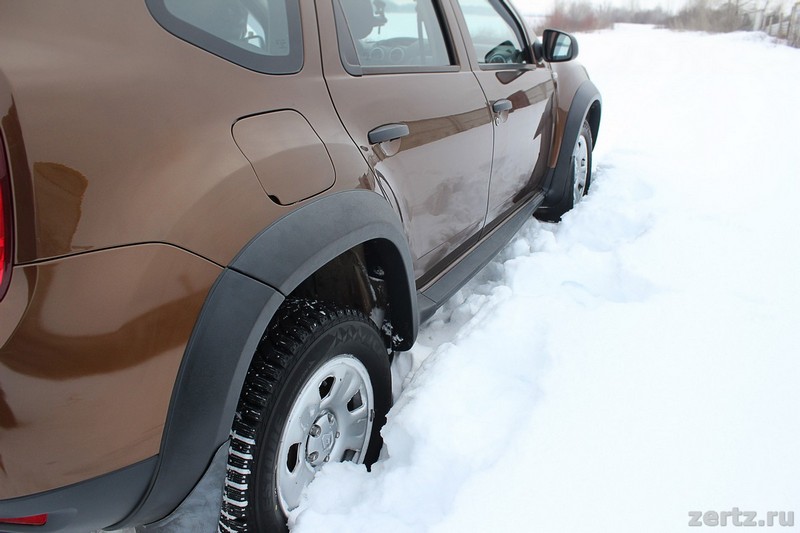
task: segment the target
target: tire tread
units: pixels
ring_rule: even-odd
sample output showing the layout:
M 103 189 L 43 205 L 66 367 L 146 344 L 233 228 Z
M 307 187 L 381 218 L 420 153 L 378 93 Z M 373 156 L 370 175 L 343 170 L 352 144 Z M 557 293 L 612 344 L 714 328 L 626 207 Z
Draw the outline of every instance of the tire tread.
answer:
M 247 514 L 248 484 L 253 466 L 258 427 L 268 413 L 271 398 L 277 393 L 286 372 L 294 358 L 301 353 L 309 341 L 314 339 L 317 331 L 343 321 L 355 319 L 366 322 L 370 321 L 360 312 L 316 300 L 290 299 L 285 302 L 262 338 L 246 375 L 231 433 L 226 480 L 223 490 L 223 499 L 218 532 L 241 532 L 254 531 L 248 525 Z

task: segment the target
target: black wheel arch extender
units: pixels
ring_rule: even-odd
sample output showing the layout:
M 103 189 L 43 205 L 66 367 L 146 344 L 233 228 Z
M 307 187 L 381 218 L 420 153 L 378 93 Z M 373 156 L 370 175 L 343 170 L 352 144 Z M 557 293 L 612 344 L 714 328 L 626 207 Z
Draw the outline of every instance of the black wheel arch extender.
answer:
M 201 478 L 218 448 L 227 441 L 246 374 L 257 346 L 271 319 L 288 294 L 310 275 L 335 257 L 357 245 L 371 241 L 382 261 L 393 305 L 393 329 L 403 339 L 399 348 L 408 350 L 416 337 L 418 326 L 417 300 L 411 259 L 401 222 L 387 201 L 380 194 L 366 190 L 349 190 L 325 196 L 291 212 L 255 236 L 222 272 L 211 289 L 190 337 L 177 376 L 164 429 L 156 470 L 146 493 L 134 511 L 113 527 L 117 528 L 160 520 L 175 510 Z
M 599 91 L 593 83 L 587 79 L 579 87 L 575 93 L 567 117 L 562 142 L 555 168 L 550 171 L 545 184 L 546 197 L 543 206 L 543 210 L 555 206 L 562 202 L 570 187 L 569 178 L 571 150 L 565 150 L 564 140 L 577 139 L 580 130 L 593 105 L 601 105 L 602 101 Z M 598 131 L 601 109 L 597 109 L 596 124 L 592 125 L 593 143 L 595 143 Z

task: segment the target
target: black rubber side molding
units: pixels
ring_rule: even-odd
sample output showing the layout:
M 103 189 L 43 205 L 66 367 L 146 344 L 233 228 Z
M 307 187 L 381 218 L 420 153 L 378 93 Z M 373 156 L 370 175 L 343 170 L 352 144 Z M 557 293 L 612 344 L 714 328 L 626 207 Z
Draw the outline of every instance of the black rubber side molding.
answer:
M 471 252 L 434 283 L 423 291 L 418 293 L 421 323 L 425 321 L 432 316 L 434 312 L 481 269 L 493 259 L 497 254 L 513 237 L 524 223 L 530 219 L 533 212 L 542 203 L 544 196 L 540 193 L 535 196 L 524 206 L 499 225 L 480 241 Z
M 113 472 L 75 484 L 38 494 L 0 501 L 0 516 L 8 518 L 47 514 L 47 524 L 40 526 L 0 524 L 0 531 L 13 532 L 90 531 L 105 528 L 118 521 L 130 512 L 145 493 L 156 467 L 157 458 L 153 457 L 146 460 Z

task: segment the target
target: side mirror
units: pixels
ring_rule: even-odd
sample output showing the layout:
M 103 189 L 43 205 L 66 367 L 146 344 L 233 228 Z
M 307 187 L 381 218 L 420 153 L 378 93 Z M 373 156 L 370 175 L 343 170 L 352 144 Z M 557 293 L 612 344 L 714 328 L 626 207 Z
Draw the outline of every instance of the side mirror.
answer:
M 574 59 L 578 54 L 578 44 L 576 39 L 570 34 L 558 30 L 548 29 L 543 30 L 543 51 L 544 59 L 549 62 L 564 62 Z

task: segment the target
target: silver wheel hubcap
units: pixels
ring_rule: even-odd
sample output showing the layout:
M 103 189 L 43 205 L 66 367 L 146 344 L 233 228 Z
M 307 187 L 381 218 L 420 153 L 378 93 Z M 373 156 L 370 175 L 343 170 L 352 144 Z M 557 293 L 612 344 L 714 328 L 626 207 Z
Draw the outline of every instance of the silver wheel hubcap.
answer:
M 362 463 L 371 432 L 374 407 L 374 396 L 370 377 L 364 365 L 355 357 L 348 355 L 337 355 L 317 369 L 306 382 L 292 406 L 281 436 L 276 474 L 278 499 L 285 514 L 298 506 L 303 489 L 309 484 L 318 470 L 327 462 L 351 461 Z
M 574 148 L 572 157 L 573 173 L 574 180 L 573 185 L 573 205 L 579 203 L 583 198 L 586 192 L 587 179 L 588 173 L 588 148 L 586 139 L 584 135 L 580 135 Z

